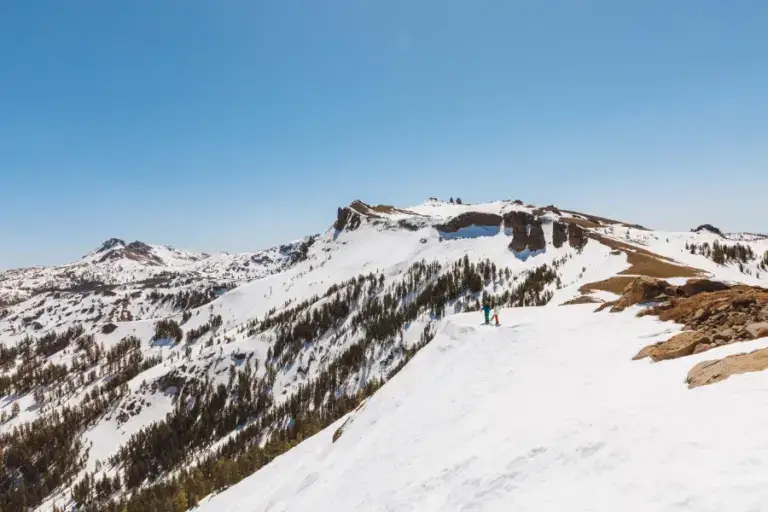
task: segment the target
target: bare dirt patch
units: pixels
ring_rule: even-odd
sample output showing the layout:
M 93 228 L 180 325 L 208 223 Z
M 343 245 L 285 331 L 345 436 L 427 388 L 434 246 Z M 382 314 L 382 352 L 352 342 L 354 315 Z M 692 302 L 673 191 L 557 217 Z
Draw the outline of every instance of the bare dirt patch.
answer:
M 627 285 L 631 283 L 634 279 L 634 277 L 626 276 L 615 276 L 608 279 L 583 285 L 579 288 L 579 292 L 584 293 L 588 293 L 596 291 L 604 291 L 616 294 L 617 295 L 622 295 Z
M 657 254 L 650 251 L 618 240 L 594 233 L 589 233 L 591 238 L 611 248 L 625 253 L 630 267 L 618 274 L 623 275 L 643 275 L 662 279 L 674 277 L 699 277 L 705 274 L 702 270 L 678 264 L 671 259 Z
M 596 224 L 601 225 L 621 225 L 623 226 L 641 230 L 649 230 L 642 225 L 636 224 L 632 224 L 612 219 L 583 213 L 575 211 L 566 210 L 562 210 L 563 213 L 567 213 L 573 215 L 578 215 L 587 219 Z

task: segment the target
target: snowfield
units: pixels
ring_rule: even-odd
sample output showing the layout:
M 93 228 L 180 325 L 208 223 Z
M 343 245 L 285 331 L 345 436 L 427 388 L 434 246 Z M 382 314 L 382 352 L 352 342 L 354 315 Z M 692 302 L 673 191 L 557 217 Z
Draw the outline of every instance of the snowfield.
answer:
M 679 328 L 649 317 L 635 318 L 636 309 L 621 314 L 593 313 L 594 306 L 503 309 L 501 328 L 481 326 L 480 314 L 453 315 L 442 322 L 436 337 L 395 377 L 357 411 L 308 440 L 242 482 L 201 504 L 200 512 L 379 511 L 651 511 L 759 511 L 768 506 L 768 379 L 760 373 L 737 376 L 717 385 L 690 390 L 682 383 L 689 368 L 699 361 L 768 346 L 768 340 L 737 344 L 696 356 L 655 364 L 632 361 L 632 356 L 645 344 L 667 338 Z M 342 433 L 335 443 L 332 436 L 344 424 Z

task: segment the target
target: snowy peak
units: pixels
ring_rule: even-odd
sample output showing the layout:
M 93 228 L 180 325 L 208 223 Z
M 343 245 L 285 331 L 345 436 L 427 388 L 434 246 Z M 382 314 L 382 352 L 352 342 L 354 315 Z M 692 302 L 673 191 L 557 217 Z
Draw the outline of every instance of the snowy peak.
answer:
M 209 255 L 180 251 L 167 246 L 153 245 L 138 241 L 127 243 L 123 240 L 118 238 L 111 238 L 102 243 L 100 247 L 83 258 L 86 263 L 98 264 L 128 260 L 142 265 L 155 266 L 176 266 L 205 259 Z
M 103 243 L 95 252 L 98 253 L 103 253 L 108 251 L 116 247 L 120 246 L 124 247 L 126 244 L 122 239 L 114 238 L 110 238 Z

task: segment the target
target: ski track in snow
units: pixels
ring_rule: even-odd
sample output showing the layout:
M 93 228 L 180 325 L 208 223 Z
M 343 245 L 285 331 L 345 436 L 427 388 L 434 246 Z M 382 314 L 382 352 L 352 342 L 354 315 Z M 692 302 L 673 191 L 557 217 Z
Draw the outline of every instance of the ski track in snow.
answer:
M 202 504 L 200 512 L 379 511 L 650 511 L 758 511 L 768 505 L 768 413 L 768 381 L 759 373 L 733 377 L 716 385 L 690 390 L 683 383 L 687 371 L 697 362 L 768 346 L 768 340 L 736 344 L 679 360 L 654 364 L 630 360 L 641 346 L 667 337 L 679 327 L 647 317 L 635 319 L 636 308 L 623 314 L 593 314 L 590 305 L 555 308 L 502 309 L 502 328 L 481 326 L 479 314 L 454 315 L 443 322 L 435 339 L 358 411 L 351 414 L 340 438 L 332 444 L 332 436 L 344 419 L 298 446 L 239 484 Z

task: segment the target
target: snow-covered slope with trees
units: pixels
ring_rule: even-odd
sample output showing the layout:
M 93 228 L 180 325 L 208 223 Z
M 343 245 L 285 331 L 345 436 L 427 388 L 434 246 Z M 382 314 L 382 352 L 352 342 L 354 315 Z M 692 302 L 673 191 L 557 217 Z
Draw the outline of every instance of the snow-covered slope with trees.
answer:
M 691 391 L 681 384 L 692 360 L 676 360 L 663 365 L 638 364 L 630 359 L 645 343 L 666 338 L 678 328 L 651 318 L 591 312 L 595 308 L 583 306 L 502 309 L 502 327 L 483 327 L 478 314 L 457 314 L 440 321 L 435 338 L 396 376 L 355 411 L 228 490 L 203 502 L 200 512 L 288 512 L 313 510 L 358 511 L 553 511 L 670 511 L 761 510 L 768 500 L 765 476 L 768 453 L 768 377 L 755 373 L 714 386 Z M 768 347 L 768 338 L 745 343 L 746 347 L 724 347 L 693 357 L 699 361 L 739 350 Z
M 340 210 L 327 231 L 272 249 L 244 254 L 199 254 L 113 238 L 77 262 L 58 267 L 21 269 L 0 274 L 0 429 L 4 451 L 4 474 L 0 482 L 0 507 L 4 510 L 41 509 L 122 510 L 182 510 L 254 473 L 262 486 L 285 458 L 296 457 L 328 435 L 326 427 L 347 417 L 388 424 L 368 408 L 413 373 L 418 358 L 439 358 L 442 341 L 420 354 L 437 333 L 473 331 L 482 301 L 503 305 L 502 320 L 531 317 L 529 343 L 523 331 L 506 325 L 489 338 L 491 346 L 505 338 L 537 354 L 550 337 L 584 336 L 575 331 L 612 330 L 637 344 L 652 319 L 636 320 L 627 312 L 609 318 L 591 313 L 595 306 L 560 308 L 562 303 L 611 301 L 636 274 L 667 278 L 673 283 L 697 276 L 764 285 L 768 280 L 768 240 L 759 236 L 714 234 L 708 230 L 686 233 L 665 233 L 592 215 L 511 201 L 475 204 L 433 200 L 411 208 L 373 206 L 357 201 Z M 531 370 L 557 378 L 554 360 L 542 352 L 543 359 L 530 358 Z M 274 510 L 321 506 L 286 494 Z M 328 480 L 328 486 L 308 486 L 325 497 L 338 484 Z M 348 498 L 374 499 L 366 504 L 376 510 L 374 489 Z M 521 382 L 494 381 L 489 374 L 484 386 L 518 386 Z M 479 356 L 503 365 L 507 352 Z M 455 398 L 463 403 L 472 400 L 471 385 L 459 379 L 469 395 Z M 479 342 L 480 331 L 462 337 L 467 344 Z M 374 396 L 362 409 L 354 412 L 364 398 Z M 355 468 L 356 458 L 337 463 Z M 433 378 L 449 379 L 436 368 Z M 305 445 L 302 440 L 323 431 Z M 267 510 L 258 505 L 241 510 Z M 269 464 L 296 445 L 297 449 Z M 455 392 L 462 387 L 445 382 Z M 447 410 L 435 414 L 464 414 Z M 488 367 L 490 373 L 507 369 Z

